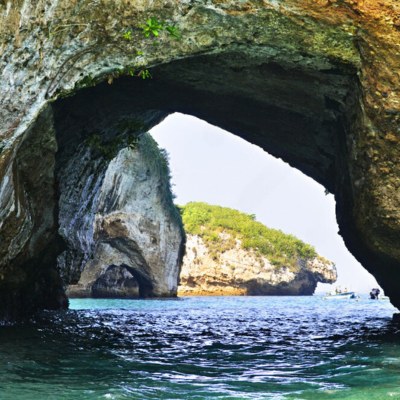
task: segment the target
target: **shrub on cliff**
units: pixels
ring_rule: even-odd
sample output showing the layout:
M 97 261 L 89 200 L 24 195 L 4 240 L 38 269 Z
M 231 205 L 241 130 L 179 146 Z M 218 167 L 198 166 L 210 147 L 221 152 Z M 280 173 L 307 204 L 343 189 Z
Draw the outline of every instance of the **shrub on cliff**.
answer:
M 233 209 L 217 206 L 210 205 L 206 203 L 198 202 L 192 202 L 184 206 L 179 207 L 182 217 L 186 233 L 200 236 L 205 242 L 209 248 L 212 255 L 215 259 L 221 252 L 234 248 L 238 239 L 244 249 L 252 249 L 260 256 L 265 256 L 270 262 L 278 267 L 286 266 L 289 267 L 296 267 L 299 258 L 304 259 L 311 259 L 317 256 L 316 250 L 310 245 L 303 242 L 294 236 L 275 229 L 271 229 L 256 221 L 254 215 L 246 214 Z

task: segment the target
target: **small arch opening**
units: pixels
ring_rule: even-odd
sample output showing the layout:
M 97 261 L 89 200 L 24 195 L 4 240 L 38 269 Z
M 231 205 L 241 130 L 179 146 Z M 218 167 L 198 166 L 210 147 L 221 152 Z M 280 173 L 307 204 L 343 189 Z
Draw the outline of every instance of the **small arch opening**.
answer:
M 135 269 L 126 265 L 122 264 L 120 265 L 111 265 L 96 279 L 91 288 L 91 297 L 98 298 L 128 298 L 132 299 L 137 298 L 148 298 L 153 288 L 153 286 L 150 279 L 139 272 Z

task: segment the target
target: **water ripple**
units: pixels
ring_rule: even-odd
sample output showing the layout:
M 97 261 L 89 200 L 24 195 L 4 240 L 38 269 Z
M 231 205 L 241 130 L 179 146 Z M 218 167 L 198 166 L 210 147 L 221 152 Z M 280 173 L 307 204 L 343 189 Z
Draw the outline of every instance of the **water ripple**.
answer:
M 365 300 L 335 304 L 316 297 L 242 297 L 238 298 L 189 298 L 179 301 L 78 300 L 72 302 L 73 310 L 57 313 L 45 313 L 23 327 L 0 327 L 0 399 L 34 400 L 39 399 L 225 399 L 367 399 L 375 399 L 400 398 L 400 366 L 399 327 L 391 322 L 392 307 L 386 302 L 373 302 Z

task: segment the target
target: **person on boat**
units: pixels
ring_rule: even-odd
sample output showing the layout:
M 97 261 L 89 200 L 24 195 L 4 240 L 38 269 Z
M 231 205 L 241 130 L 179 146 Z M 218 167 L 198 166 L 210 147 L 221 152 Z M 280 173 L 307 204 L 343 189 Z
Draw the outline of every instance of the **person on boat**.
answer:
M 380 289 L 378 288 L 373 288 L 370 293 L 370 299 L 374 299 L 377 300 L 379 299 Z

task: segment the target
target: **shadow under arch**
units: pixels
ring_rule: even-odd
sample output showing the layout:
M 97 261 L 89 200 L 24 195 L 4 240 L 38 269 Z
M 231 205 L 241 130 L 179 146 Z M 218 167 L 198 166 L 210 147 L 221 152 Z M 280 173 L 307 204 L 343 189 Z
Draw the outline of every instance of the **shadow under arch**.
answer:
M 106 270 L 94 283 L 91 289 L 92 298 L 105 298 L 109 297 L 116 298 L 146 298 L 152 290 L 152 284 L 151 279 L 136 269 L 125 264 L 108 266 Z

